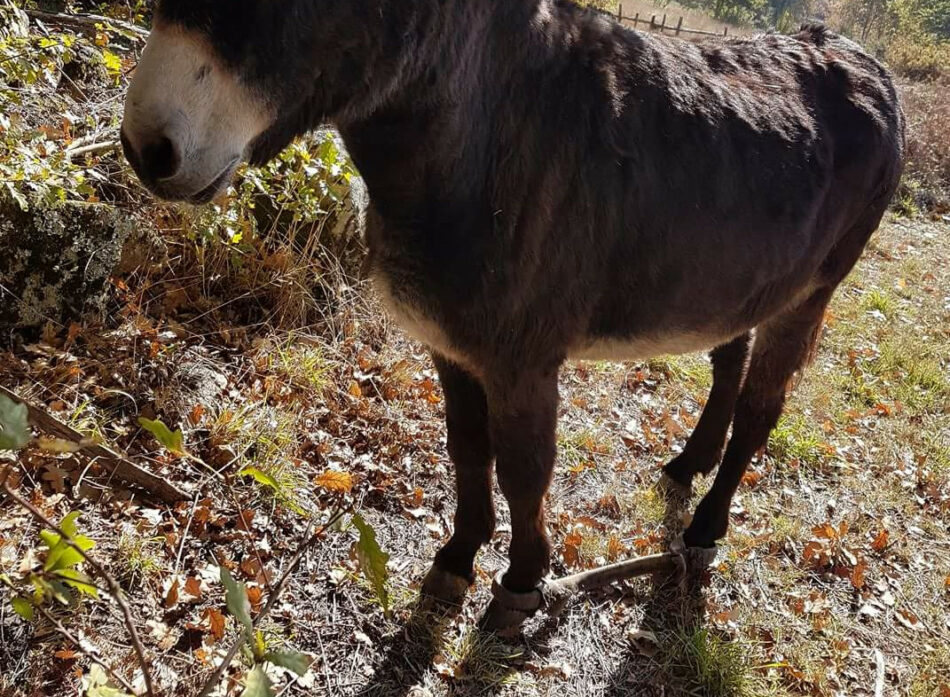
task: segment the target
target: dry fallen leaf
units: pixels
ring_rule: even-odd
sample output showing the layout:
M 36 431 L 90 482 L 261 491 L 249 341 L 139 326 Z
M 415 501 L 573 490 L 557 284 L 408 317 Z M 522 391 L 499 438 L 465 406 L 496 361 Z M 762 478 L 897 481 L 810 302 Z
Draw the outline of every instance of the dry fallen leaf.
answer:
M 658 652 L 659 642 L 655 633 L 646 630 L 634 629 L 627 632 L 628 638 L 634 643 L 640 653 L 647 657 L 652 657 Z
M 255 610 L 258 609 L 261 603 L 263 592 L 261 587 L 253 585 L 247 588 L 248 599 L 251 605 Z
M 898 622 L 909 629 L 916 631 L 920 631 L 925 628 L 916 615 L 908 610 L 901 609 L 897 609 L 895 613 Z
M 220 640 L 224 637 L 225 631 L 225 617 L 221 611 L 215 608 L 210 608 L 205 611 L 204 618 L 208 620 L 211 634 L 216 640 Z
M 865 577 L 868 566 L 867 562 L 862 561 L 853 568 L 850 577 L 851 582 L 854 587 L 859 590 L 865 586 Z
M 529 662 L 525 664 L 525 668 L 542 677 L 553 677 L 568 680 L 573 675 L 574 669 L 569 663 L 561 661 L 542 665 L 534 662 Z
M 204 415 L 206 410 L 204 406 L 200 404 L 196 404 L 191 410 L 189 414 L 189 420 L 192 425 L 196 426 L 200 424 Z
M 567 566 L 577 566 L 579 563 L 579 554 L 580 546 L 583 542 L 583 537 L 579 532 L 573 531 L 565 537 L 562 555 Z
M 201 585 L 199 580 L 195 577 L 189 577 L 186 581 L 184 589 L 186 593 L 196 599 L 200 599 L 201 595 Z
M 354 483 L 353 477 L 349 473 L 331 470 L 327 470 L 318 476 L 315 481 L 316 485 L 329 491 L 341 493 L 348 493 L 352 490 Z
M 165 597 L 165 608 L 171 608 L 178 604 L 179 596 L 179 582 L 176 578 L 172 583 Z

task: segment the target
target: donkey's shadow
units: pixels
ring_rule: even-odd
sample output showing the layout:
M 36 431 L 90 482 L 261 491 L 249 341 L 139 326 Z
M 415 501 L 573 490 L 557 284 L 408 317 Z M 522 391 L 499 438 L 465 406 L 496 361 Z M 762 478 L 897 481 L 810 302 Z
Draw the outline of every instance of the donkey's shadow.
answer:
M 383 659 L 376 669 L 372 683 L 358 693 L 370 697 L 425 697 L 446 692 L 454 697 L 489 697 L 500 692 L 511 677 L 524 668 L 525 647 L 529 645 L 532 655 L 543 655 L 548 639 L 558 631 L 559 619 L 545 618 L 520 640 L 506 641 L 472 628 L 463 638 L 456 660 L 445 659 L 445 666 L 454 665 L 454 675 L 433 690 L 426 688 L 426 680 L 442 680 L 435 673 L 450 632 L 461 608 L 441 609 L 419 600 L 402 629 L 387 639 L 382 648 Z M 653 654 L 663 649 L 653 643 L 652 638 L 689 637 L 702 628 L 705 614 L 704 573 L 681 582 L 659 577 L 653 578 L 640 628 L 644 639 L 632 641 L 628 653 L 610 657 L 615 666 L 604 693 L 608 697 L 671 695 L 670 686 L 682 682 L 681 677 L 670 673 L 678 669 L 674 662 L 667 664 Z M 665 542 L 667 548 L 682 531 L 682 517 L 690 501 L 684 493 L 659 483 L 658 488 L 667 503 L 664 518 Z
M 375 667 L 374 675 L 369 684 L 357 693 L 369 697 L 411 697 L 431 694 L 424 689 L 423 683 L 444 646 L 447 634 L 463 608 L 459 606 L 441 607 L 422 598 L 418 598 L 412 606 L 410 616 L 401 629 L 385 639 L 380 647 L 383 661 Z

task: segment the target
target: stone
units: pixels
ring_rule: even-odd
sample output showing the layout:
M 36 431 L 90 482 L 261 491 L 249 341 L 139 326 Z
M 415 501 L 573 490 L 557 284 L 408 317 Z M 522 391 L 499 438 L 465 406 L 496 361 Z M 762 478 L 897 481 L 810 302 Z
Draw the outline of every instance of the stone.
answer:
M 63 203 L 53 207 L 32 206 L 26 211 L 11 199 L 0 196 L 0 337 L 5 337 L 12 330 L 39 329 L 49 322 L 65 325 L 86 315 L 102 311 L 108 279 L 121 256 L 124 241 L 136 227 L 136 219 L 127 212 L 102 204 Z

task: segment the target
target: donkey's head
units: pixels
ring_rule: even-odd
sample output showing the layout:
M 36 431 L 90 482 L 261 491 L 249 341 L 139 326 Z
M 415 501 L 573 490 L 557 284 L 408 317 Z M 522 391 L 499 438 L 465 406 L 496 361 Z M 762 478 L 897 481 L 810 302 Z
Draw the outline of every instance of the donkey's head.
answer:
M 126 156 L 145 185 L 159 197 L 201 203 L 209 200 L 226 187 L 241 160 L 260 164 L 277 154 L 294 137 L 342 111 L 353 109 L 352 85 L 366 84 L 367 52 L 373 53 L 366 21 L 361 9 L 366 0 L 160 0 L 150 36 L 128 91 L 121 137 Z

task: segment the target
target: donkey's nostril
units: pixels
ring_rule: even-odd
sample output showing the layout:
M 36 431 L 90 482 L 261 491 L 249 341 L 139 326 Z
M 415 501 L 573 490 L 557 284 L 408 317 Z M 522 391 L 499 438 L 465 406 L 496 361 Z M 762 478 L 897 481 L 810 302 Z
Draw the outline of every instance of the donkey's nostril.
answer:
M 154 180 L 168 179 L 176 175 L 181 165 L 181 159 L 177 148 L 171 139 L 163 135 L 143 146 L 141 153 L 141 164 L 148 177 Z

